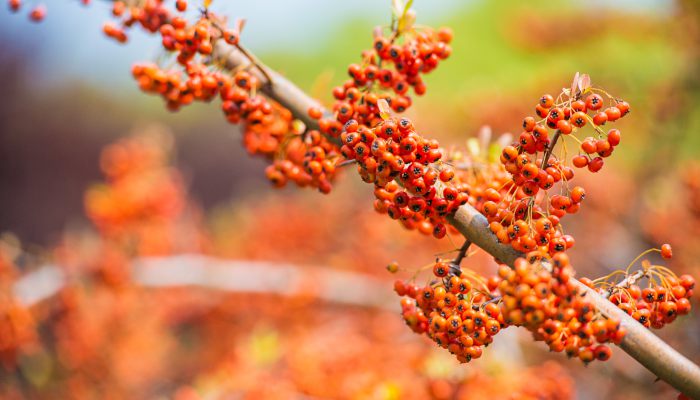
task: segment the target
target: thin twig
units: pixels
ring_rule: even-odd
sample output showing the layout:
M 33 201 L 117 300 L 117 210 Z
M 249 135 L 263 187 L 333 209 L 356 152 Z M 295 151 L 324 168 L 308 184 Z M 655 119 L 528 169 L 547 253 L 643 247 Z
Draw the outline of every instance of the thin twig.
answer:
M 454 265 L 460 266 L 462 260 L 466 257 L 468 250 L 472 243 L 469 239 L 466 239 L 459 251 L 459 252 L 453 262 Z
M 615 285 L 610 287 L 606 296 L 604 297 L 610 298 L 615 290 L 616 289 L 622 288 L 626 289 L 633 285 L 637 280 L 641 279 L 646 275 L 646 271 L 642 270 L 639 270 L 634 273 L 625 277 L 622 281 Z
M 561 134 L 558 130 L 553 137 L 553 138 L 549 146 L 546 148 L 541 167 L 543 169 L 545 169 L 553 151 L 556 144 Z

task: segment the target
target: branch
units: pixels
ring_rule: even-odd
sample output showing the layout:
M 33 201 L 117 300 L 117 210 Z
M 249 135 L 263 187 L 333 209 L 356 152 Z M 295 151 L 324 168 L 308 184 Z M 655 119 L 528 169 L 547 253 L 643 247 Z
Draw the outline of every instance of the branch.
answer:
M 134 283 L 144 287 L 162 288 L 188 286 L 194 286 L 234 293 L 266 293 L 289 297 L 300 296 L 309 296 L 319 300 L 338 304 L 379 309 L 396 312 L 397 306 L 391 290 L 387 288 L 386 282 L 370 275 L 329 269 L 320 267 L 302 267 L 290 264 L 259 261 L 229 260 L 219 259 L 197 254 L 184 254 L 175 256 L 138 258 L 131 262 L 131 272 Z M 46 265 L 20 278 L 12 287 L 13 294 L 23 305 L 30 307 L 56 294 L 65 286 L 67 281 L 65 272 L 59 267 L 54 265 Z
M 226 43 L 223 39 L 218 39 L 214 45 L 212 57 L 221 61 L 226 68 L 231 70 L 247 66 L 257 66 L 257 68 L 251 68 L 249 72 L 255 76 L 262 84 L 261 91 L 270 98 L 274 100 L 284 107 L 291 111 L 295 118 L 303 122 L 309 129 L 318 129 L 318 121 L 311 118 L 308 114 L 308 110 L 313 107 L 323 108 L 319 102 L 309 96 L 299 88 L 292 83 L 277 72 L 267 67 L 258 61 L 253 61 L 239 49 Z M 268 80 L 268 75 L 272 80 Z
M 690 397 L 700 399 L 700 368 L 663 341 L 630 316 L 595 291 L 574 279 L 573 282 L 580 292 L 589 298 L 600 312 L 608 317 L 619 319 L 628 332 L 618 347 L 621 348 L 659 378 L 665 381 L 681 392 Z M 495 235 L 491 232 L 486 218 L 475 209 L 468 204 L 460 207 L 448 220 L 464 237 L 500 261 L 512 267 L 515 260 L 522 255 L 509 246 L 499 243 Z M 289 109 L 296 118 L 304 122 L 308 128 L 318 129 L 318 122 L 308 117 L 308 108 L 319 107 L 319 103 L 283 77 L 265 67 L 273 80 L 270 84 L 258 70 L 252 70 L 264 85 L 262 91 L 272 99 Z M 215 47 L 215 52 L 226 57 L 226 67 L 234 68 L 244 63 L 248 62 L 242 54 L 219 41 Z

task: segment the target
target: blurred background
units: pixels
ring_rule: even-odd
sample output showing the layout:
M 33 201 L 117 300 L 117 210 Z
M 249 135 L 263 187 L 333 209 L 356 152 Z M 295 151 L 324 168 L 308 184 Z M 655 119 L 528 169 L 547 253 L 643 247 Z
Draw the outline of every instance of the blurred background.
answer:
M 238 130 L 223 119 L 217 104 L 194 105 L 174 114 L 164 109 L 161 99 L 142 94 L 130 76 L 131 63 L 159 57 L 157 40 L 134 30 L 126 46 L 104 38 L 100 28 L 111 12 L 107 1 L 84 7 L 77 0 L 49 5 L 46 20 L 38 25 L 1 7 L 0 15 L 0 177 L 0 305 L 6 323 L 0 329 L 0 395 L 4 398 L 300 398 L 396 399 L 411 398 L 563 398 L 598 399 L 675 398 L 677 393 L 618 350 L 609 362 L 585 366 L 547 350 L 513 327 L 479 360 L 465 366 L 403 326 L 386 264 L 398 260 L 403 278 L 455 244 L 403 231 L 398 224 L 371 211 L 372 192 L 352 173 L 342 175 L 329 196 L 290 187 L 274 191 L 264 177 L 265 161 L 246 156 Z M 620 123 L 622 145 L 599 175 L 579 174 L 588 192 L 584 208 L 564 223 L 578 243 L 570 253 L 580 276 L 596 277 L 625 266 L 641 251 L 668 242 L 674 246 L 673 270 L 700 276 L 700 5 L 693 0 L 519 2 L 509 1 L 415 0 L 418 23 L 454 28 L 453 56 L 427 77 L 428 92 L 408 114 L 426 135 L 460 147 L 486 124 L 496 133 L 519 132 L 520 123 L 543 93 L 558 93 L 578 71 L 590 74 L 594 83 L 632 104 L 632 115 Z M 264 61 L 316 97 L 329 102 L 331 88 L 345 79 L 345 70 L 371 43 L 371 28 L 390 21 L 390 1 L 214 1 L 216 11 L 248 20 L 241 40 Z M 695 361 L 700 363 L 700 317 L 695 310 L 657 334 Z M 109 177 L 109 153 L 127 153 L 128 177 Z M 481 253 L 469 260 L 470 268 L 490 274 L 495 266 Z M 127 221 L 107 218 L 112 207 L 130 207 Z

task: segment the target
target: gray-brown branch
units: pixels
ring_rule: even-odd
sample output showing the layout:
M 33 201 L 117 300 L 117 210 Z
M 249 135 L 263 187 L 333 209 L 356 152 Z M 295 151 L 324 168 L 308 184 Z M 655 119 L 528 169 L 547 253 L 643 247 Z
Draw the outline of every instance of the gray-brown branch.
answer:
M 628 332 L 618 347 L 622 349 L 655 375 L 686 395 L 694 399 L 700 399 L 700 368 L 647 329 L 641 324 L 595 291 L 574 279 L 574 285 L 589 298 L 600 312 L 607 317 L 619 319 L 622 325 Z M 448 220 L 464 237 L 500 261 L 512 267 L 515 260 L 522 255 L 514 250 L 511 246 L 499 243 L 495 235 L 490 231 L 487 219 L 470 205 L 462 205 Z M 290 110 L 294 116 L 306 124 L 309 128 L 318 129 L 318 123 L 307 115 L 310 107 L 320 107 L 319 103 L 282 76 L 262 65 L 274 81 L 269 83 L 258 69 L 250 69 L 264 84 L 262 88 L 263 93 Z M 220 40 L 215 46 L 215 55 L 224 58 L 227 67 L 234 68 L 251 62 L 239 51 Z

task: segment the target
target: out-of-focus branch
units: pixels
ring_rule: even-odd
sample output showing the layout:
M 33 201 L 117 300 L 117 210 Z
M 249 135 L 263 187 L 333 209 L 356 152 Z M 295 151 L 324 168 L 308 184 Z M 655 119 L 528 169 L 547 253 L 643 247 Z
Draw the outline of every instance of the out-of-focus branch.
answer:
M 302 267 L 289 264 L 259 261 L 231 260 L 219 259 L 197 254 L 185 254 L 176 256 L 140 258 L 133 261 L 131 271 L 134 282 L 140 286 L 158 288 L 194 286 L 234 293 L 249 293 L 276 294 L 289 297 L 304 296 L 332 303 L 397 311 L 397 301 L 386 282 L 369 275 L 317 267 Z M 13 294 L 24 305 L 31 306 L 53 296 L 65 285 L 66 277 L 62 269 L 52 265 L 48 265 L 24 276 L 14 284 Z
M 576 280 L 574 282 L 579 291 L 589 298 L 600 312 L 609 317 L 619 319 L 628 332 L 619 346 L 655 375 L 683 393 L 694 398 L 700 399 L 700 368 L 602 296 Z M 454 215 L 448 218 L 450 223 L 469 240 L 498 260 L 512 267 L 515 260 L 521 255 L 510 246 L 499 243 L 496 237 L 490 230 L 486 218 L 471 206 L 465 205 L 460 207 Z M 307 112 L 310 107 L 318 107 L 319 103 L 282 76 L 259 64 L 261 68 L 266 68 L 274 82 L 267 82 L 263 74 L 258 71 L 252 70 L 264 84 L 263 92 L 271 98 L 289 109 L 295 117 L 303 121 L 309 128 L 317 129 L 318 125 L 316 121 L 309 118 Z M 226 59 L 226 67 L 233 68 L 249 61 L 238 51 L 219 41 L 215 47 L 215 52 Z

